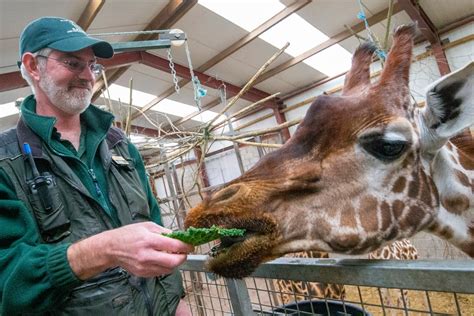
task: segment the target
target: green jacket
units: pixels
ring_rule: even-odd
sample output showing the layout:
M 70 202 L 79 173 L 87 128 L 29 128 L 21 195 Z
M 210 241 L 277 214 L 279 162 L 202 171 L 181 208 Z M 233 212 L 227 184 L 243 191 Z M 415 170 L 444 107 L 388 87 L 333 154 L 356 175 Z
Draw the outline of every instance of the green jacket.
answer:
M 0 314 L 7 315 L 48 312 L 54 315 L 75 315 L 105 313 L 116 315 L 129 315 L 132 310 L 138 315 L 145 315 L 151 301 L 155 304 L 154 313 L 173 314 L 183 290 L 179 273 L 163 278 L 141 279 L 133 277 L 120 268 L 112 269 L 87 282 L 80 281 L 71 270 L 66 255 L 67 249 L 72 242 L 105 230 L 140 221 L 151 220 L 161 225 L 159 208 L 151 192 L 142 160 L 137 150 L 118 129 L 110 128 L 114 116 L 91 105 L 81 116 L 81 139 L 78 151 L 67 141 L 62 140 L 54 127 L 55 118 L 35 115 L 36 101 L 32 95 L 24 100 L 21 109 L 22 117 L 16 129 L 0 134 Z M 30 143 L 34 160 L 47 185 L 50 198 L 45 199 L 41 189 L 46 188 L 33 181 L 34 175 L 31 167 L 18 147 L 24 142 Z M 14 137 L 15 142 L 8 143 Z

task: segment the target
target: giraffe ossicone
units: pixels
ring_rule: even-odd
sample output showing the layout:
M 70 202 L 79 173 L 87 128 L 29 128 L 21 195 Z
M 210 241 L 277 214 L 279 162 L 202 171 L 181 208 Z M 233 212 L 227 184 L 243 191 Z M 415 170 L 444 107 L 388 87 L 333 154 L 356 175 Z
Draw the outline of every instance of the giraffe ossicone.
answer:
M 215 224 L 230 228 L 245 228 L 248 233 L 245 238 L 220 251 L 217 256 L 207 263 L 212 272 L 228 277 L 237 278 L 248 276 L 261 263 L 288 253 L 309 250 L 350 254 L 368 253 L 396 240 L 407 238 L 422 230 L 436 234 L 447 240 L 470 256 L 474 258 L 474 139 L 469 129 L 474 124 L 474 62 L 438 80 L 428 88 L 425 108 L 417 108 L 411 101 L 409 93 L 409 74 L 415 30 L 413 26 L 402 26 L 395 31 L 393 43 L 379 80 L 374 83 L 370 82 L 369 66 L 375 49 L 369 45 L 361 45 L 354 54 L 351 68 L 346 76 L 342 96 L 321 95 L 314 101 L 292 138 L 279 149 L 265 156 L 252 168 L 189 211 L 185 221 L 186 226 L 209 227 Z

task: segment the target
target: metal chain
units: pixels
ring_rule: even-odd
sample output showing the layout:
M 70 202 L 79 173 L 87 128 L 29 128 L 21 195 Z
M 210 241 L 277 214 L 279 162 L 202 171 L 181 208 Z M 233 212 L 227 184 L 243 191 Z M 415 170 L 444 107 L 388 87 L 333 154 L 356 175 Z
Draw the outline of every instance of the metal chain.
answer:
M 180 85 L 179 87 L 177 75 L 174 64 L 172 59 L 171 48 L 168 48 L 167 53 L 167 57 L 169 61 L 169 65 L 172 76 L 172 78 L 174 85 L 175 90 L 178 95 L 180 91 Z

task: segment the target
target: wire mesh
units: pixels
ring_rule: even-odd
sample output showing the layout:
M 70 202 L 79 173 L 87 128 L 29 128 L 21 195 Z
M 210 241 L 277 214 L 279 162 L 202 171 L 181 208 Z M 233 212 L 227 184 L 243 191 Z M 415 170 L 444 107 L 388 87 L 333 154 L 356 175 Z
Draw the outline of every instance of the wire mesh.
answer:
M 289 289 L 275 289 L 273 279 L 257 278 L 247 278 L 246 282 L 255 315 L 407 315 L 474 315 L 474 295 L 452 292 L 421 291 L 400 289 L 390 289 L 349 285 L 344 285 L 346 296 L 338 299 L 325 297 L 321 295 L 305 294 L 304 298 L 289 284 Z M 192 310 L 192 315 L 233 315 L 232 308 L 225 280 L 221 278 L 216 280 L 209 278 L 209 274 L 202 272 L 197 272 L 194 281 L 190 271 L 185 271 L 183 277 L 187 292 L 187 300 Z M 295 299 L 284 305 L 279 298 L 283 295 L 291 296 Z M 317 285 L 311 282 L 299 281 L 306 284 L 307 288 Z

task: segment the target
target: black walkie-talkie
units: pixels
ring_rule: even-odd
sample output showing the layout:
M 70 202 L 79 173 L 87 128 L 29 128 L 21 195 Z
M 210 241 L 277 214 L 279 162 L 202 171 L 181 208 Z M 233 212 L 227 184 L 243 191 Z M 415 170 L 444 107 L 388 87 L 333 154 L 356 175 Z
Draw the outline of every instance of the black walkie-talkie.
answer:
M 32 170 L 33 178 L 27 181 L 28 186 L 33 197 L 32 204 L 34 208 L 33 210 L 43 237 L 46 242 L 55 242 L 65 237 L 70 234 L 69 227 L 71 223 L 64 212 L 64 206 L 59 197 L 54 177 L 49 172 L 44 172 L 40 174 L 33 158 L 30 146 L 28 143 L 23 143 L 23 151 Z

